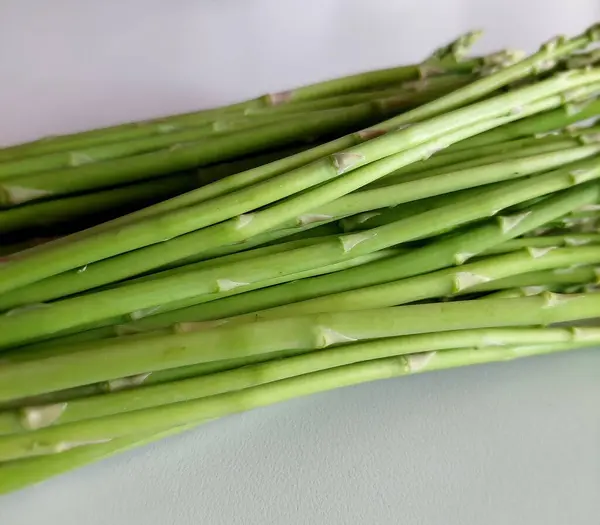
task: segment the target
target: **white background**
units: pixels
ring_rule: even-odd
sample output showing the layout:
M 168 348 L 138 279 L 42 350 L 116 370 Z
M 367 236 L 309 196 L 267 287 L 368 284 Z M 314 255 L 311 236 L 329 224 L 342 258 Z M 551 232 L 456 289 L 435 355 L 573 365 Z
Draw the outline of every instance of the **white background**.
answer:
M 522 525 L 590 525 L 599 522 L 600 495 L 600 353 L 592 350 L 537 359 L 386 381 L 316 396 L 214 422 L 184 436 L 103 462 L 14 495 L 0 497 L 1 525 L 190 524 L 291 524 Z M 49 134 L 67 132 L 224 103 L 335 76 L 420 59 L 434 47 L 471 28 L 484 28 L 488 33 L 479 51 L 507 46 L 530 49 L 558 32 L 576 33 L 600 17 L 598 0 L 367 0 L 2 0 L 0 7 L 0 144 L 8 144 Z

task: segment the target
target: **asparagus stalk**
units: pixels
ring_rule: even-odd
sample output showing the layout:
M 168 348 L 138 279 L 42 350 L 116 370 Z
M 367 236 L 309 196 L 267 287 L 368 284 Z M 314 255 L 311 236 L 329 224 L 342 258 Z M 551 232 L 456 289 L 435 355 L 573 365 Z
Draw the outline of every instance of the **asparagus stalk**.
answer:
M 487 254 L 504 253 L 517 250 L 523 248 L 540 248 L 566 246 L 576 246 L 600 243 L 600 235 L 596 234 L 581 234 L 577 233 L 566 235 L 553 235 L 538 237 L 527 237 L 511 240 L 496 246 L 490 248 L 483 253 Z
M 160 176 L 173 172 L 210 164 L 253 153 L 304 142 L 309 138 L 324 136 L 340 130 L 355 129 L 381 117 L 396 113 L 395 109 L 373 103 L 365 103 L 353 107 L 321 111 L 295 117 L 253 128 L 193 141 L 194 130 L 182 133 L 190 136 L 185 141 L 173 143 L 166 148 L 130 157 L 110 159 L 103 162 L 84 163 L 74 167 L 17 176 L 0 180 L 0 204 L 6 206 L 15 205 L 33 200 L 118 185 Z M 128 144 L 124 143 L 110 147 L 127 149 Z
M 336 343 L 459 329 L 547 324 L 590 318 L 600 314 L 600 296 L 593 293 L 561 297 L 550 295 L 522 299 L 519 303 L 512 301 L 487 301 L 484 308 L 477 301 L 405 306 L 373 310 L 320 314 L 222 326 L 206 329 L 205 325 L 190 323 L 176 325 L 176 334 L 160 332 L 153 336 L 133 337 L 100 342 L 95 346 L 42 359 L 11 363 L 0 369 L 0 402 L 82 385 L 192 364 L 293 349 L 314 349 L 323 348 Z
M 600 262 L 600 247 L 549 248 L 531 248 L 508 254 L 485 258 L 479 261 L 462 265 L 456 268 L 446 269 L 405 279 L 339 293 L 281 306 L 260 312 L 261 318 L 276 318 L 311 313 L 356 310 L 398 305 L 433 298 L 439 298 L 478 291 L 476 287 L 479 283 L 489 282 L 488 289 L 494 288 L 494 280 L 538 270 L 554 269 L 577 264 L 596 264 Z M 250 319 L 256 314 L 250 314 L 238 320 Z
M 312 211 L 308 216 L 313 216 L 318 220 L 331 220 L 370 209 L 396 205 L 407 201 L 420 199 L 440 193 L 454 191 L 467 187 L 494 182 L 514 177 L 518 177 L 541 171 L 585 157 L 600 151 L 600 146 L 589 145 L 560 152 L 488 165 L 485 170 L 477 169 L 465 170 L 398 185 L 391 191 L 384 189 L 365 191 L 347 195 L 320 209 Z M 108 261 L 98 265 L 84 276 L 79 276 L 75 282 L 66 275 L 53 278 L 7 294 L 0 301 L 0 308 L 9 308 L 32 302 L 40 302 L 70 295 L 88 285 L 95 276 L 105 277 L 111 273 L 106 270 L 106 265 L 114 265 L 115 261 Z M 21 299 L 16 302 L 10 299 L 15 295 Z M 51 292 L 45 294 L 45 284 Z M 59 286 L 62 280 L 67 287 Z M 153 257 L 152 264 L 157 261 Z M 28 290 L 34 293 L 28 295 Z
M 115 289 L 107 290 L 54 303 L 51 308 L 39 308 L 0 318 L 0 345 L 4 347 L 44 338 L 78 327 L 149 308 L 160 309 L 167 301 L 171 302 L 194 298 L 194 302 L 201 302 L 204 295 L 210 295 L 210 299 L 216 299 L 219 293 L 241 292 L 247 286 L 285 274 L 292 274 L 333 264 L 417 238 L 429 233 L 437 233 L 439 219 L 448 227 L 493 215 L 503 208 L 533 197 L 570 187 L 574 184 L 600 176 L 600 168 L 593 162 L 581 161 L 577 169 L 567 168 L 528 180 L 506 183 L 464 200 L 460 208 L 450 205 L 365 232 L 347 235 L 285 253 L 271 254 L 250 265 L 241 262 L 146 282 L 141 282 Z
M 291 218 L 308 210 L 319 202 L 327 202 L 367 183 L 396 168 L 420 157 L 432 147 L 432 143 L 426 143 L 366 166 L 338 180 L 248 216 L 244 216 L 189 235 L 168 241 L 168 251 L 165 243 L 122 256 L 118 259 L 94 265 L 75 281 L 66 279 L 78 289 L 71 288 L 72 292 L 85 289 L 128 277 L 198 253 L 198 245 L 202 245 L 205 250 L 224 244 L 239 242 L 270 229 L 284 219 Z M 40 250 L 32 252 L 33 258 L 27 258 L 27 252 L 23 252 L 16 260 L 5 265 L 3 271 L 5 277 L 12 276 L 11 282 L 0 282 L 0 289 L 16 288 L 17 282 L 34 281 L 35 271 L 49 274 L 49 266 L 56 266 L 62 263 L 72 267 L 75 257 L 83 255 L 78 252 L 72 253 L 74 248 L 80 247 L 80 243 L 64 243 L 57 247 L 64 257 L 57 257 L 54 249 Z M 482 129 L 495 125 L 490 120 L 461 129 L 444 137 L 445 142 L 456 140 Z M 114 247 L 118 240 L 128 237 L 120 229 L 118 239 L 111 235 L 112 245 L 99 242 L 99 236 L 84 238 L 92 244 L 102 249 Z M 161 231 L 149 230 L 143 223 L 140 234 L 155 236 Z M 39 263 L 40 256 L 47 264 L 42 267 Z M 129 228 L 138 229 L 139 224 L 133 223 Z M 183 215 L 189 215 L 190 209 L 183 209 Z M 175 227 L 180 228 L 183 221 L 178 221 Z M 38 283 L 37 288 L 42 289 L 45 283 Z M 67 261 L 65 250 L 72 255 Z M 297 183 L 299 177 L 294 177 L 292 184 Z M 30 268 L 28 273 L 23 272 L 23 267 Z M 222 209 L 218 207 L 215 213 L 222 213 Z M 216 199 L 210 205 L 219 205 Z M 162 217 L 163 234 L 165 225 Z M 192 220 L 197 221 L 198 217 L 193 216 Z M 512 115 L 503 119 L 511 119 Z M 113 268 L 107 269 L 108 264 Z
M 503 215 L 468 228 L 446 238 L 436 239 L 433 243 L 389 259 L 373 263 L 360 268 L 351 269 L 332 274 L 264 289 L 168 312 L 155 311 L 152 316 L 140 319 L 126 326 L 135 331 L 160 328 L 178 322 L 220 319 L 331 294 L 393 281 L 463 263 L 470 258 L 532 230 L 554 218 L 562 215 L 587 203 L 595 202 L 600 195 L 598 184 L 590 184 L 564 191 L 530 207 L 525 214 Z M 427 216 L 431 222 L 437 213 L 433 210 Z M 460 208 L 465 203 L 457 203 Z
M 196 174 L 185 173 L 180 175 L 154 180 L 139 184 L 92 193 L 37 203 L 6 210 L 0 210 L 0 234 L 37 227 L 39 229 L 47 231 L 55 225 L 107 212 L 115 214 L 121 211 L 152 204 L 158 200 L 179 194 L 194 189 L 198 184 Z M 75 226 L 81 228 L 81 222 L 76 222 Z
M 479 292 L 509 288 L 537 288 L 537 293 L 541 293 L 546 287 L 552 290 L 567 285 L 571 285 L 595 283 L 598 278 L 598 270 L 596 267 L 582 266 L 569 266 L 567 267 L 527 272 L 522 274 L 503 278 L 489 283 L 482 283 L 477 285 L 473 288 L 473 292 Z
M 132 390 L 124 390 L 103 395 L 72 400 L 67 403 L 27 406 L 16 410 L 0 412 L 0 435 L 16 433 L 137 410 L 205 397 L 245 388 L 363 361 L 428 351 L 437 351 L 465 347 L 483 348 L 491 343 L 502 346 L 513 345 L 573 343 L 577 332 L 568 328 L 545 328 L 539 329 L 502 328 L 465 330 L 389 338 L 381 341 L 339 346 L 330 349 L 243 367 L 215 374 L 176 381 L 158 385 L 142 386 Z M 600 329 L 585 329 L 585 343 L 590 346 L 600 341 Z
M 414 64 L 371 71 L 334 79 L 282 92 L 269 94 L 233 105 L 139 122 L 120 124 L 115 126 L 67 135 L 43 138 L 37 141 L 0 150 L 0 160 L 8 160 L 25 156 L 37 155 L 115 142 L 125 141 L 157 134 L 171 133 L 184 127 L 195 126 L 225 116 L 253 114 L 257 110 L 279 112 L 296 111 L 295 106 L 301 106 L 303 102 L 330 98 L 351 93 L 379 89 L 409 81 L 447 73 L 470 73 L 481 67 L 508 65 L 521 57 L 518 52 L 504 51 L 486 56 L 463 61 L 451 60 L 448 54 L 443 63 L 438 60 L 431 64 Z
M 135 432 L 155 432 L 171 427 L 223 416 L 230 413 L 296 397 L 301 393 L 307 394 L 317 389 L 332 388 L 352 383 L 340 382 L 340 375 L 350 368 L 357 371 L 352 375 L 353 382 L 367 381 L 369 366 L 386 362 L 377 359 L 362 363 L 357 363 L 273 382 L 255 387 L 167 405 L 44 428 L 30 432 L 0 437 L 0 459 L 4 461 L 34 455 L 51 454 L 89 444 L 100 443 Z M 544 322 L 567 319 L 576 314 L 578 308 L 583 315 L 597 315 L 600 307 L 600 299 L 590 296 L 571 297 L 557 306 L 554 300 L 548 301 L 548 297 L 532 297 L 508 301 L 500 300 L 469 303 L 470 308 L 496 313 L 519 310 L 520 305 L 536 306 L 536 315 L 527 315 L 529 322 L 533 318 L 540 319 Z M 413 310 L 434 307 L 456 312 L 463 303 L 449 303 L 445 305 L 424 305 L 409 307 Z M 419 369 L 423 367 L 421 354 L 418 358 L 410 357 L 408 368 Z M 586 330 L 577 329 L 575 339 L 585 344 Z M 425 357 L 435 359 L 440 356 L 443 362 L 446 352 L 427 352 Z M 591 298 L 596 302 L 595 308 L 583 305 Z M 378 366 L 378 373 L 372 379 L 389 376 L 389 369 L 383 377 Z M 446 326 L 459 324 L 456 318 Z M 287 392 L 286 396 L 280 397 L 282 389 Z M 492 326 L 502 326 L 497 320 Z M 393 357 L 393 362 L 397 363 L 398 357 Z M 539 308 L 545 304 L 547 308 Z M 497 351 L 500 347 L 492 347 Z
M 51 306 L 22 311 L 0 318 L 0 347 L 4 348 L 51 336 L 70 329 L 148 308 L 160 307 L 166 303 L 195 297 L 198 303 L 202 295 L 223 292 L 242 291 L 245 286 L 285 274 L 291 274 L 329 265 L 373 252 L 421 237 L 429 232 L 437 233 L 440 224 L 450 227 L 493 215 L 504 208 L 529 199 L 564 189 L 600 177 L 600 167 L 596 161 L 580 161 L 576 167 L 563 168 L 534 178 L 507 182 L 464 200 L 462 206 L 449 205 L 358 234 L 351 234 L 287 252 L 263 256 L 251 265 L 241 262 L 140 283 L 55 302 Z M 507 230 L 524 219 L 523 214 L 504 219 L 502 229 Z
M 500 129 L 490 131 L 477 137 L 473 137 L 461 144 L 455 146 L 455 149 L 478 147 L 516 138 L 531 135 L 549 133 L 581 121 L 600 115 L 600 99 L 568 103 L 558 108 L 506 126 Z
M 367 186 L 366 189 L 394 184 L 400 181 L 418 180 L 427 177 L 469 168 L 482 166 L 496 162 L 521 158 L 544 153 L 552 153 L 583 145 L 577 138 L 548 137 L 544 139 L 528 139 L 503 142 L 469 150 L 461 150 L 447 153 L 441 152 L 422 162 L 409 165 Z M 547 140 L 560 138 L 562 140 Z M 590 139 L 589 143 L 595 142 Z M 489 148 L 490 154 L 486 153 Z
M 28 175 L 33 173 L 64 169 L 112 159 L 117 159 L 158 150 L 179 144 L 185 144 L 240 130 L 259 127 L 266 124 L 283 122 L 287 119 L 306 118 L 318 111 L 347 108 L 352 112 L 352 106 L 369 102 L 384 107 L 392 107 L 397 111 L 414 107 L 471 82 L 475 77 L 471 75 L 445 75 L 440 77 L 420 81 L 419 85 L 401 86 L 381 91 L 365 92 L 276 107 L 288 111 L 275 111 L 271 108 L 246 112 L 245 116 L 225 115 L 219 120 L 207 121 L 192 127 L 178 128 L 174 126 L 172 130 L 163 124 L 161 129 L 167 128 L 168 132 L 158 132 L 151 135 L 129 140 L 64 151 L 0 162 L 0 179 Z
M 398 151 L 398 139 L 404 139 L 405 148 L 433 137 L 438 136 L 461 125 L 496 117 L 508 109 L 567 89 L 591 83 L 596 79 L 593 71 L 586 72 L 572 72 L 566 75 L 540 83 L 536 86 L 525 88 L 455 112 L 404 130 L 394 132 L 345 151 L 341 158 L 345 158 L 345 171 L 358 168 L 365 163 Z M 381 129 L 435 115 L 477 99 L 497 89 L 529 74 L 531 69 L 546 64 L 549 59 L 560 58 L 586 45 L 598 37 L 597 28 L 593 28 L 583 35 L 567 41 L 559 40 L 543 47 L 539 53 L 500 72 L 475 82 L 470 85 L 427 105 L 426 109 L 414 110 L 405 114 L 400 121 L 398 116 L 368 133 L 375 133 Z M 11 277 L 5 280 L 13 284 L 6 286 L 0 285 L 0 289 L 4 291 L 74 267 L 89 263 L 100 258 L 122 253 L 123 248 L 118 248 L 114 242 L 115 251 L 92 256 L 87 250 L 75 250 L 85 259 L 81 264 L 71 254 L 70 258 L 75 264 L 71 266 L 63 263 L 52 269 L 47 264 L 37 265 L 46 267 L 46 272 L 36 275 L 32 269 L 26 271 L 22 268 L 15 272 L 21 275 L 21 279 Z M 314 174 L 320 170 L 330 172 L 334 176 L 337 171 L 327 158 L 318 163 L 305 168 L 306 172 Z M 354 143 L 354 139 L 339 139 L 338 143 L 342 149 Z M 139 237 L 142 245 L 127 246 L 128 250 L 155 242 Z M 13 267 L 22 266 L 26 256 L 21 255 L 18 265 L 8 265 Z M 555 107 L 561 103 L 553 102 L 544 109 Z M 349 165 L 350 159 L 365 159 Z M 6 265 L 4 269 L 5 274 L 11 273 Z M 297 179 L 309 178 L 300 176 L 296 169 Z M 61 257 L 53 257 L 55 262 L 61 261 Z M 195 224 L 192 229 L 198 229 L 201 225 Z M 183 157 L 188 157 L 188 152 L 184 150 Z M 184 234 L 180 229 L 175 235 Z M 186 221 L 178 221 L 180 225 Z
M 191 428 L 193 424 L 172 428 L 162 433 L 153 434 L 148 438 L 143 439 L 137 434 L 113 439 L 106 443 L 77 447 L 60 453 L 33 457 L 0 464 L 0 493 L 7 493 L 56 475 L 128 449 Z M 407 375 L 435 370 L 501 361 L 581 348 L 581 343 L 559 343 L 555 344 L 502 347 L 471 348 L 450 350 L 433 354 L 428 352 L 399 357 L 387 358 L 387 362 L 400 359 L 403 365 L 401 375 Z M 252 402 L 250 408 L 258 407 L 261 392 L 265 394 L 264 401 L 270 396 L 270 402 L 284 401 L 286 387 L 294 388 L 295 384 L 302 385 L 295 395 L 315 393 L 323 390 L 367 381 L 372 377 L 375 370 L 382 362 L 377 360 L 348 366 L 338 370 L 333 369 L 290 380 L 274 383 L 256 394 L 256 390 L 246 390 L 239 401 Z M 219 399 L 225 401 L 221 407 L 233 412 L 233 404 L 237 399 L 230 394 Z M 387 376 L 383 368 L 378 368 L 381 373 L 376 378 L 381 379 Z M 365 373 L 359 378 L 354 375 L 355 381 L 351 381 L 353 372 Z M 338 380 L 319 382 L 324 378 L 334 378 Z M 309 385 L 303 384 L 302 379 L 309 379 Z

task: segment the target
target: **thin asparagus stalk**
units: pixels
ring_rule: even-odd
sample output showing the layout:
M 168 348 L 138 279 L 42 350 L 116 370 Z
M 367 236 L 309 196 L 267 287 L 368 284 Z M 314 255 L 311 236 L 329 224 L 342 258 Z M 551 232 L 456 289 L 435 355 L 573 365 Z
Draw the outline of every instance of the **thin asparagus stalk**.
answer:
M 369 264 L 361 268 L 350 269 L 326 276 L 311 278 L 303 281 L 290 283 L 169 312 L 156 311 L 152 316 L 140 319 L 126 326 L 132 330 L 150 330 L 167 326 L 178 322 L 220 319 L 331 294 L 393 281 L 463 263 L 470 258 L 532 230 L 554 218 L 562 215 L 587 203 L 594 202 L 600 195 L 600 188 L 594 183 L 560 192 L 529 208 L 526 214 L 503 215 L 468 228 L 454 235 L 437 240 L 433 243 L 389 259 Z M 435 209 L 426 216 L 432 221 L 436 214 Z
M 541 292 L 545 286 L 549 288 L 562 287 L 565 285 L 594 283 L 598 278 L 598 271 L 597 267 L 580 266 L 569 266 L 564 268 L 558 268 L 528 272 L 522 274 L 504 278 L 488 283 L 483 283 L 476 285 L 473 289 L 474 292 L 478 292 L 509 288 L 542 288 Z
M 535 139 L 536 143 L 528 139 L 516 141 L 514 145 L 510 142 L 494 144 L 490 146 L 485 146 L 471 150 L 462 150 L 444 155 L 437 154 L 426 160 L 403 168 L 369 185 L 364 190 L 412 180 L 417 180 L 428 177 L 469 168 L 484 166 L 491 163 L 502 161 L 522 158 L 545 153 L 552 153 L 581 146 L 582 142 L 576 138 L 564 138 L 560 140 Z M 485 154 L 486 149 L 492 150 L 491 154 Z M 561 137 L 547 137 L 554 139 Z M 596 142 L 591 140 L 587 143 Z
M 106 128 L 55 137 L 48 137 L 37 141 L 0 150 L 0 160 L 7 160 L 21 156 L 34 155 L 132 139 L 154 134 L 169 133 L 186 126 L 195 125 L 225 115 L 253 113 L 256 109 L 267 108 L 277 111 L 286 106 L 295 105 L 299 102 L 316 100 L 361 91 L 377 89 L 411 80 L 448 73 L 470 73 L 481 67 L 506 66 L 521 58 L 519 52 L 503 51 L 486 56 L 462 61 L 453 60 L 447 54 L 443 62 L 432 57 L 433 64 L 415 64 L 366 72 L 317 83 L 282 92 L 270 94 L 229 106 L 160 118 L 142 122 L 126 123 Z
M 180 175 L 150 181 L 139 184 L 92 193 L 37 203 L 6 210 L 0 210 L 0 234 L 15 231 L 36 227 L 46 230 L 55 225 L 105 212 L 114 212 L 133 207 L 154 204 L 157 200 L 169 197 L 194 189 L 198 184 L 196 174 L 185 173 Z
M 437 129 L 438 136 L 461 125 L 479 121 L 499 115 L 506 107 L 512 108 L 566 89 L 592 83 L 595 79 L 593 70 L 585 72 L 570 72 L 568 80 L 564 74 L 559 78 L 542 82 L 532 88 L 528 87 L 455 112 L 407 129 L 388 134 L 345 151 L 341 158 L 347 159 L 343 163 L 346 171 L 357 168 L 369 161 L 385 156 L 398 150 L 397 138 L 403 138 L 407 147 L 413 143 L 430 139 Z M 530 73 L 531 68 L 546 65 L 549 59 L 560 58 L 588 44 L 599 36 L 597 28 L 593 28 L 583 35 L 567 41 L 556 41 L 543 47 L 541 51 L 529 58 L 488 77 L 474 82 L 470 85 L 427 105 L 429 109 L 407 112 L 400 121 L 396 117 L 368 133 L 373 133 L 382 128 L 396 126 L 401 123 L 431 116 L 480 98 Z M 82 263 L 77 262 L 73 256 L 69 257 L 75 264 L 52 268 L 45 264 L 46 271 L 40 275 L 31 271 L 17 271 L 21 279 L 9 277 L 6 281 L 13 283 L 4 287 L 0 282 L 0 289 L 4 291 L 74 267 L 81 266 L 99 259 L 98 254 L 91 258 L 88 250 L 78 250 L 77 254 L 87 255 Z M 328 159 L 324 159 L 319 163 L 305 167 L 307 172 L 313 174 L 323 168 L 334 175 L 338 172 Z M 338 139 L 341 149 L 352 144 L 355 140 Z M 23 265 L 25 256 L 21 255 L 18 265 L 6 265 L 4 269 L 5 277 L 9 266 L 15 267 Z M 123 249 L 115 246 L 117 250 L 100 256 L 105 257 L 122 253 Z M 138 247 L 151 243 L 145 238 Z M 546 109 L 559 105 L 559 103 L 552 103 Z M 62 258 L 53 257 L 56 263 Z M 127 246 L 128 251 L 137 246 Z M 354 160 L 354 164 L 348 162 L 350 158 Z M 202 226 L 194 225 L 196 229 Z M 185 221 L 178 221 L 181 225 Z
M 310 300 L 284 305 L 260 312 L 261 318 L 277 318 L 312 313 L 368 309 L 405 304 L 426 299 L 439 298 L 478 291 L 476 285 L 483 282 L 490 283 L 487 289 L 494 289 L 494 280 L 534 271 L 559 268 L 576 264 L 596 264 L 600 262 L 600 248 L 594 247 L 560 248 L 531 248 L 508 254 L 485 258 L 479 261 L 462 265 L 456 268 L 446 269 L 400 280 L 316 298 Z M 248 314 L 237 321 L 251 320 L 255 314 Z
M 191 428 L 193 424 L 184 426 L 176 427 L 142 440 L 139 434 L 117 438 L 105 443 L 78 447 L 60 453 L 33 457 L 0 464 L 0 494 L 14 491 L 52 476 L 146 443 Z M 405 375 L 462 366 L 495 362 L 581 348 L 582 343 L 553 344 L 507 347 L 495 347 L 458 349 L 435 353 L 424 353 L 386 359 L 387 363 L 398 359 L 402 363 L 400 375 Z M 263 401 L 272 403 L 284 400 L 291 396 L 285 396 L 286 388 L 290 386 L 292 391 L 296 383 L 301 386 L 296 395 L 309 395 L 326 389 L 364 382 L 372 378 L 374 374 L 368 373 L 379 369 L 378 379 L 388 377 L 383 368 L 375 368 L 381 366 L 381 361 L 370 361 L 365 363 L 351 365 L 338 369 L 331 369 L 291 380 L 286 380 L 271 384 L 256 395 L 256 390 L 248 390 L 236 398 L 234 394 L 225 394 L 221 408 L 228 408 L 227 413 L 234 411 L 234 402 L 238 402 L 238 411 L 242 407 L 239 401 L 252 402 L 250 408 L 259 407 L 260 393 L 264 394 Z M 320 382 L 320 380 L 334 377 L 338 380 Z M 203 402 L 199 408 L 210 409 Z M 309 385 L 300 382 L 308 378 Z M 361 376 L 352 376 L 353 372 L 358 372 Z
M 568 328 L 537 328 L 533 329 L 507 328 L 501 329 L 475 329 L 397 337 L 380 341 L 345 345 L 325 350 L 244 367 L 215 374 L 150 386 L 141 386 L 133 390 L 124 390 L 103 395 L 72 400 L 67 403 L 23 407 L 17 410 L 0 412 L 0 435 L 30 431 L 49 426 L 58 425 L 195 399 L 246 388 L 305 374 L 358 362 L 426 351 L 430 352 L 465 347 L 484 347 L 491 343 L 502 346 L 513 345 L 573 343 L 577 332 Z M 585 330 L 585 343 L 590 346 L 600 341 L 600 329 L 590 329 Z
M 39 456 L 12 462 L 8 462 L 0 464 L 0 494 L 5 494 L 40 482 L 52 477 L 113 456 L 117 454 L 161 440 L 193 428 L 198 425 L 188 425 L 171 428 L 162 432 L 154 433 L 149 436 L 142 435 L 126 436 L 112 440 L 106 443 L 92 446 L 81 447 L 59 454 L 48 456 Z
M 456 149 L 477 147 L 498 142 L 531 135 L 548 133 L 595 116 L 600 115 L 600 99 L 581 102 L 568 103 L 561 107 L 506 126 L 501 129 L 493 130 L 470 139 L 454 147 Z
M 538 248 L 566 246 L 576 246 L 600 243 L 600 235 L 596 234 L 576 234 L 535 237 L 527 237 L 511 240 L 489 249 L 485 250 L 484 254 L 504 253 L 524 248 Z
M 401 359 L 402 366 L 397 365 L 399 357 L 379 359 L 329 369 L 269 383 L 255 387 L 167 405 L 44 428 L 30 432 L 0 437 L 0 459 L 4 461 L 28 456 L 58 453 L 80 446 L 102 442 L 135 432 L 155 432 L 171 427 L 223 416 L 230 413 L 265 405 L 322 390 L 393 375 L 386 366 L 383 376 L 381 365 L 391 359 L 398 374 L 407 370 L 418 371 L 433 369 L 448 361 L 446 354 L 453 355 L 451 351 L 411 354 Z M 542 297 L 532 297 L 523 299 L 487 301 L 472 301 L 471 306 L 487 311 L 491 306 L 494 311 L 514 309 L 520 305 L 537 303 L 541 306 Z M 585 344 L 586 330 L 579 329 L 575 331 L 579 342 Z M 566 302 L 583 304 L 584 297 L 577 297 Z M 505 349 L 501 347 L 492 347 L 496 356 Z M 374 376 L 367 372 L 375 365 L 377 372 Z M 450 362 L 464 363 L 464 356 L 460 361 L 450 358 Z M 469 349 L 474 353 L 487 351 L 483 349 Z M 558 308 L 554 307 L 538 310 L 547 312 Z M 448 303 L 445 307 L 460 305 L 462 303 Z M 352 378 L 352 381 L 341 381 L 341 377 Z M 349 370 L 354 372 L 349 377 L 344 373 Z
M 464 189 L 525 176 L 555 168 L 597 154 L 600 150 L 600 145 L 585 146 L 509 160 L 500 161 L 476 167 L 460 169 L 413 180 L 393 179 L 397 183 L 384 186 L 383 188 L 367 189 L 347 195 L 311 212 L 316 216 L 340 218 L 375 209 L 390 207 L 438 195 L 450 193 Z
M 341 130 L 355 129 L 375 119 L 394 114 L 395 110 L 373 103 L 367 103 L 347 108 L 333 109 L 295 117 L 257 127 L 190 142 L 177 142 L 167 148 L 122 159 L 118 158 L 101 162 L 85 163 L 75 167 L 35 173 L 0 180 L 0 204 L 6 206 L 19 204 L 33 200 L 133 182 L 234 158 L 245 155 L 304 142 L 308 136 L 312 139 Z M 128 147 L 126 143 L 114 147 Z
M 413 107 L 471 82 L 475 77 L 467 75 L 441 76 L 444 82 L 423 81 L 423 88 L 418 91 L 414 88 L 409 91 L 401 91 L 397 88 L 389 90 L 354 94 L 306 103 L 300 103 L 281 107 L 294 110 L 285 112 L 250 112 L 251 117 L 226 117 L 220 120 L 208 121 L 200 125 L 125 141 L 94 146 L 73 151 L 62 151 L 0 163 L 0 179 L 30 175 L 36 173 L 57 170 L 64 174 L 64 168 L 76 168 L 80 166 L 113 159 L 117 159 L 201 140 L 207 140 L 212 137 L 250 128 L 255 129 L 266 124 L 282 123 L 289 119 L 310 118 L 319 111 L 344 108 L 354 112 L 353 106 L 366 103 L 370 103 L 383 108 L 392 108 L 396 111 Z M 73 172 L 71 176 L 78 176 L 79 172 Z M 341 121 L 342 126 L 347 126 L 347 122 Z M 48 177 L 59 175 L 48 173 Z M 38 176 L 28 180 L 39 180 Z
M 563 296 L 548 295 L 523 299 L 519 301 L 487 301 L 484 308 L 476 301 L 404 306 L 373 310 L 320 314 L 206 328 L 205 324 L 186 323 L 177 325 L 175 334 L 133 337 L 100 342 L 92 349 L 89 345 L 83 349 L 42 359 L 11 363 L 0 368 L 0 402 L 72 387 L 187 365 L 292 349 L 318 349 L 337 343 L 423 333 L 474 328 L 540 325 L 584 319 L 600 315 L 600 295 L 592 294 Z

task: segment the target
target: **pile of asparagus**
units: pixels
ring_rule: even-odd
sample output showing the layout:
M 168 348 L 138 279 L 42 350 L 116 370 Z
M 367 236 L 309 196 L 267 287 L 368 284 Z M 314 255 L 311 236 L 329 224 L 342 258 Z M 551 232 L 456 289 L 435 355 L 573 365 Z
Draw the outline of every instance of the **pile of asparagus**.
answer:
M 6 492 L 226 415 L 330 389 L 395 376 L 577 349 L 600 344 L 600 329 L 581 322 L 600 316 L 600 295 L 595 292 L 599 266 L 600 130 L 592 120 L 600 113 L 598 53 L 588 48 L 600 39 L 600 26 L 572 38 L 556 37 L 527 58 L 509 50 L 471 59 L 466 56 L 478 33 L 470 33 L 437 50 L 422 63 L 354 75 L 211 110 L 46 139 L 0 150 L 0 233 L 2 240 L 0 277 L 0 492 Z

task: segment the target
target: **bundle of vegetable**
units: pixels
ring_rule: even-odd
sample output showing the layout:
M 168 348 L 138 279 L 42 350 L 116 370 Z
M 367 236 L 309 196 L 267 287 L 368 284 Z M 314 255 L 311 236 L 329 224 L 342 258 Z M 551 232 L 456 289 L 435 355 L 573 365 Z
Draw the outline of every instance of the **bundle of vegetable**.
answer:
M 575 349 L 600 343 L 600 330 L 578 322 L 600 316 L 600 298 L 595 289 L 600 253 L 600 236 L 596 232 L 600 195 L 600 134 L 598 128 L 582 124 L 600 113 L 600 70 L 593 67 L 598 57 L 584 49 L 600 37 L 598 26 L 575 38 L 552 40 L 527 59 L 505 52 L 473 60 L 463 56 L 477 34 L 469 34 L 437 50 L 425 63 L 347 77 L 214 110 L 44 140 L 0 151 L 0 184 L 8 210 L 0 212 L 5 231 L 30 228 L 42 216 L 74 224 L 86 209 L 110 211 L 114 218 L 56 239 L 21 236 L 5 249 L 0 268 L 0 349 L 0 491 L 5 492 L 225 415 L 329 389 L 388 377 Z M 120 206 L 150 194 L 161 202 L 123 215 Z M 206 165 L 204 186 L 190 170 Z

